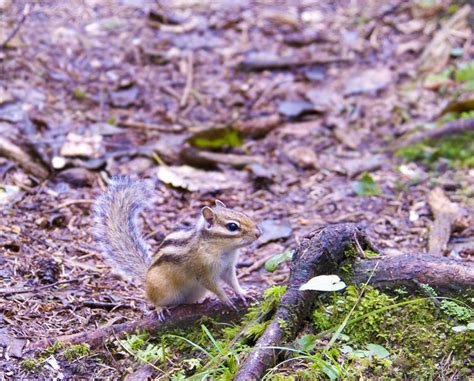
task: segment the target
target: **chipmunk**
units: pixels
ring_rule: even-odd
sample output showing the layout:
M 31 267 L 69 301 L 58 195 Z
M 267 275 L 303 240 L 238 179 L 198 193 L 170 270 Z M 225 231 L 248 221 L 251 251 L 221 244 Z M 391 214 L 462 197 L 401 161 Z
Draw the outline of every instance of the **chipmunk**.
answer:
M 220 284 L 220 279 L 228 284 L 238 296 L 245 301 L 245 292 L 241 287 L 236 276 L 236 266 L 240 248 L 247 246 L 260 237 L 261 231 L 257 224 L 245 214 L 226 207 L 223 202 L 216 200 L 213 208 L 206 206 L 202 208 L 199 217 L 193 228 L 174 231 L 165 237 L 155 254 L 151 255 L 137 225 L 138 214 L 148 205 L 151 197 L 151 188 L 144 182 L 135 182 L 127 177 L 115 177 L 112 181 L 106 193 L 99 197 L 95 205 L 96 236 L 103 252 L 111 264 L 124 274 L 143 281 L 146 294 L 149 300 L 155 307 L 160 319 L 165 319 L 167 308 L 175 305 L 196 303 L 209 290 L 230 307 L 235 307 Z

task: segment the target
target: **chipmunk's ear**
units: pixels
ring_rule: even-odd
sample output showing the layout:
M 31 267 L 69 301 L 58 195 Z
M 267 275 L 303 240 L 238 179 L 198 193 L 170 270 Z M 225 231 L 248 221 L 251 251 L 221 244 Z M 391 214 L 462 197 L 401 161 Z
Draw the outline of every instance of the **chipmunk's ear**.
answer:
M 221 201 L 217 199 L 216 198 L 215 203 L 216 208 L 226 208 L 226 205 Z
M 204 207 L 203 207 L 201 211 L 202 215 L 208 226 L 208 227 L 212 226 L 214 222 L 215 214 L 213 210 L 210 207 L 206 206 Z

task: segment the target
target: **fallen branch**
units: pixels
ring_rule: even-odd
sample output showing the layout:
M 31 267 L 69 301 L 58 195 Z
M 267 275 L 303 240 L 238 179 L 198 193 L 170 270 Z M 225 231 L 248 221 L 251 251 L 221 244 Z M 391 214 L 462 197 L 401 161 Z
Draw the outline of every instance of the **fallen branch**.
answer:
M 238 67 L 242 70 L 254 71 L 273 70 L 288 69 L 296 67 L 308 66 L 320 64 L 327 64 L 350 61 L 349 59 L 340 57 L 323 57 L 307 59 L 298 59 L 290 58 L 279 57 L 275 58 L 265 58 L 267 59 L 259 58 L 250 58 L 243 61 Z
M 283 296 L 271 323 L 257 342 L 255 348 L 251 351 L 234 380 L 238 381 L 255 380 L 261 379 L 265 372 L 275 361 L 277 353 L 270 347 L 279 346 L 293 339 L 302 323 L 311 311 L 313 304 L 316 299 L 315 292 L 307 291 L 299 291 L 299 287 L 313 277 L 322 274 L 332 274 L 336 272 L 338 266 L 343 260 L 346 249 L 355 245 L 357 240 L 363 248 L 371 247 L 370 243 L 364 233 L 353 224 L 339 224 L 325 227 L 303 241 L 295 254 L 287 290 Z M 285 323 L 284 327 L 280 324 L 283 320 Z
M 86 331 L 75 334 L 61 336 L 54 338 L 44 338 L 31 344 L 28 349 L 37 350 L 44 350 L 57 342 L 64 345 L 69 345 L 83 343 L 87 343 L 92 347 L 96 347 L 111 336 L 115 336 L 120 337 L 127 333 L 132 333 L 138 330 L 154 332 L 179 327 L 189 327 L 204 316 L 208 316 L 220 321 L 225 321 L 236 320 L 241 314 L 245 313 L 247 308 L 239 297 L 233 297 L 232 301 L 238 309 L 233 310 L 216 300 L 209 300 L 202 304 L 186 305 L 177 306 L 170 311 L 171 315 L 162 322 L 154 314 L 150 316 L 134 321 L 111 325 L 107 325 L 90 331 Z
M 401 148 L 421 142 L 426 140 L 430 140 L 439 139 L 445 136 L 457 134 L 464 132 L 470 131 L 474 131 L 474 117 L 469 119 L 461 119 L 454 121 L 448 123 L 442 127 L 424 131 L 408 137 L 403 137 L 393 143 L 389 149 L 392 151 L 395 151 Z
M 180 126 L 164 126 L 156 124 L 140 122 L 136 121 L 117 121 L 117 127 L 138 129 L 159 131 L 163 132 L 176 133 L 183 132 L 184 128 Z
M 411 289 L 416 289 L 420 283 L 429 285 L 433 287 L 441 293 L 466 292 L 467 289 L 474 287 L 474 263 L 470 262 L 457 261 L 446 257 L 423 254 L 401 254 L 403 255 L 384 256 L 382 260 L 375 258 L 361 261 L 355 264 L 352 269 L 351 283 L 361 284 L 366 282 L 376 263 L 379 263 L 376 271 L 371 280 L 370 285 L 374 287 L 389 287 L 406 286 Z
M 450 201 L 441 188 L 437 187 L 428 194 L 428 202 L 434 217 L 434 221 L 430 229 L 428 253 L 431 255 L 435 255 L 440 256 L 444 254 L 447 248 L 448 243 L 456 221 L 460 219 L 464 214 L 462 208 L 457 204 Z
M 9 140 L 5 138 L 0 136 L 0 155 L 5 157 L 16 163 L 26 171 L 41 180 L 44 180 L 49 177 L 49 170 L 46 165 L 42 162 L 36 153 L 32 151 L 31 147 L 27 147 L 29 148 L 28 152 L 26 149 L 20 147 Z

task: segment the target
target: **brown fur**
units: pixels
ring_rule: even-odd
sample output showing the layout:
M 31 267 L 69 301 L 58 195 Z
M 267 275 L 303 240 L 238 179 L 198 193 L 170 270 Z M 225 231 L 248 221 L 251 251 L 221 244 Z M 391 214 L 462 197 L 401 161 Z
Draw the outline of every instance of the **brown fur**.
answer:
M 175 245 L 164 245 L 153 258 L 146 277 L 145 288 L 149 300 L 158 308 L 186 303 L 193 303 L 202 298 L 207 290 L 211 291 L 223 301 L 228 302 L 228 297 L 220 284 L 221 279 L 230 285 L 237 294 L 243 295 L 244 291 L 240 288 L 235 273 L 235 267 L 238 255 L 238 249 L 251 243 L 259 237 L 260 231 L 254 221 L 245 214 L 220 206 L 213 208 L 204 208 L 201 218 L 193 232 L 185 233 L 175 232 L 166 237 L 164 242 L 174 241 Z M 236 232 L 231 232 L 225 227 L 230 221 L 239 225 L 240 229 Z M 178 260 L 184 257 L 186 260 Z

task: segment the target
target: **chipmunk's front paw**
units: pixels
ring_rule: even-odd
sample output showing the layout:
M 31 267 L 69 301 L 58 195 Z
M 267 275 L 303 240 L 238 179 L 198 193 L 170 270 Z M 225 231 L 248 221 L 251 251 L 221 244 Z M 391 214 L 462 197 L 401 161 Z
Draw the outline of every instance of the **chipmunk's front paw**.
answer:
M 170 312 L 168 308 L 162 307 L 161 307 L 154 308 L 156 309 L 149 314 L 154 317 L 160 321 L 160 322 L 164 322 L 166 319 L 170 314 Z
M 239 310 L 237 306 L 235 304 L 231 299 L 226 299 L 228 300 L 223 301 L 225 305 L 229 308 L 234 310 L 237 311 Z
M 254 296 L 250 294 L 247 290 L 241 289 L 237 291 L 236 294 L 242 301 L 245 306 L 248 306 L 250 302 L 251 303 L 255 302 L 256 300 Z

